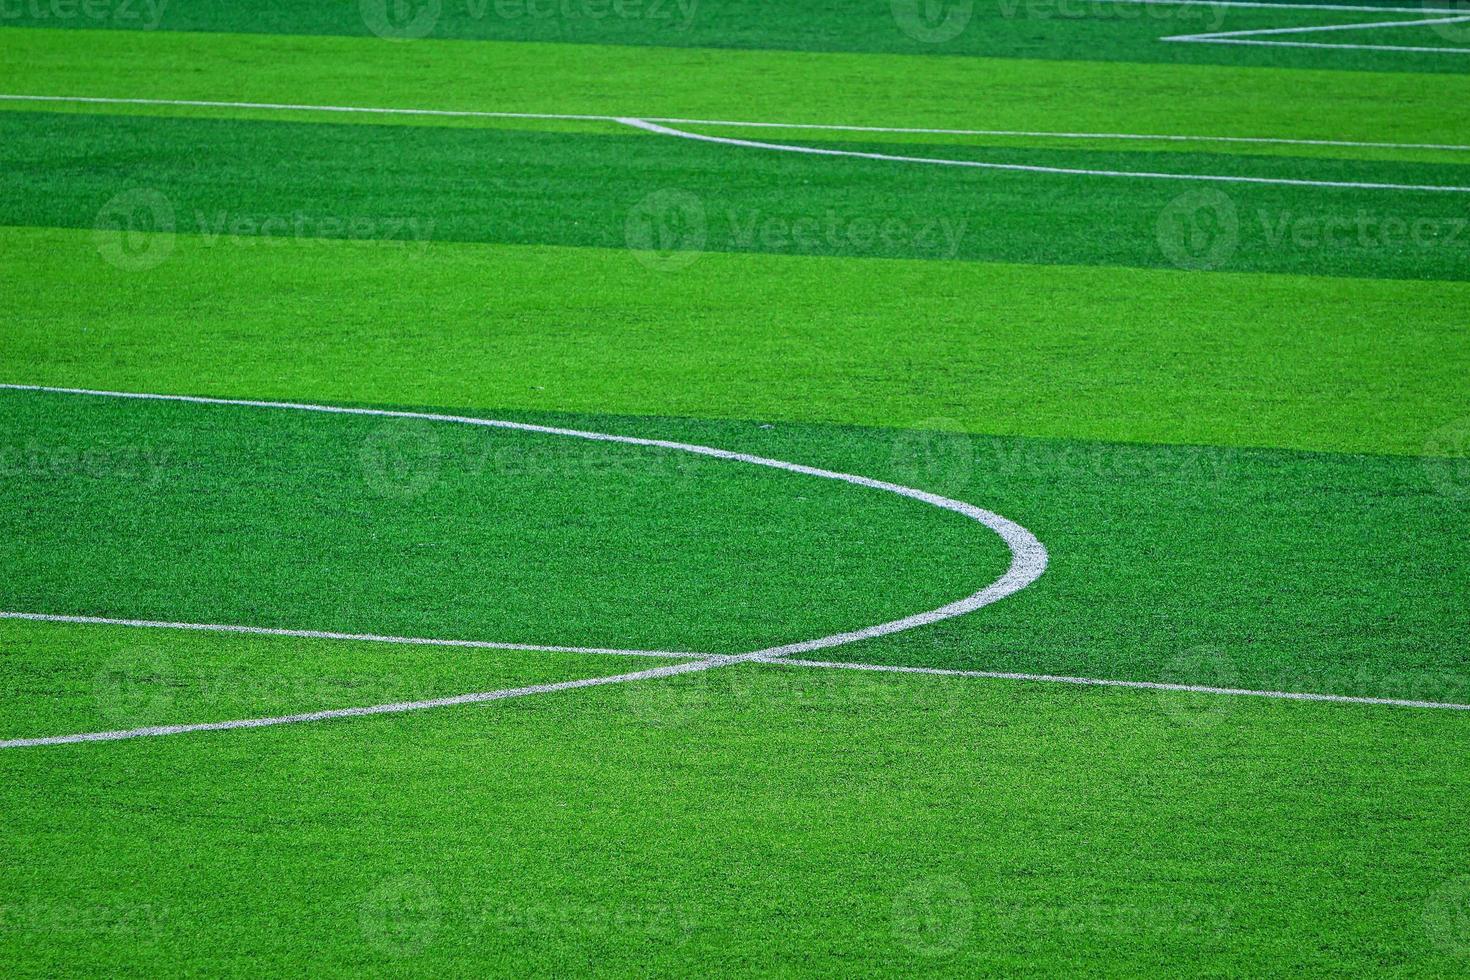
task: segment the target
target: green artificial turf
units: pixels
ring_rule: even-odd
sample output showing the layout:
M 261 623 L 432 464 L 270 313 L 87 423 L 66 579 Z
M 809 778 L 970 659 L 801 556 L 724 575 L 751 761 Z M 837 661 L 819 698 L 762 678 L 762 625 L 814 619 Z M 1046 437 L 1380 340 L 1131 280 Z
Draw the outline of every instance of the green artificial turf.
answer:
M 0 564 L 6 571 L 0 610 L 540 644 L 738 653 L 855 629 L 940 606 L 978 590 L 1002 574 L 1011 557 L 998 537 L 972 520 L 898 496 L 829 480 L 669 451 L 450 424 L 0 390 L 1 486 L 9 503 L 0 528 Z
M 1246 270 L 1428 278 L 1470 277 L 1470 225 L 1463 193 L 1230 185 L 1201 190 L 1184 181 L 988 171 L 858 159 L 827 158 L 699 143 L 647 134 L 607 135 L 363 126 L 339 127 L 262 121 L 4 112 L 0 119 L 6 224 L 93 227 L 114 211 L 138 212 L 128 193 L 161 199 L 171 227 L 203 236 L 242 231 L 280 236 L 546 243 L 605 247 L 665 243 L 668 250 L 745 251 L 1144 266 L 1204 264 Z M 991 148 L 980 155 L 996 162 L 1115 171 L 1209 173 L 1470 188 L 1470 166 L 1173 154 Z M 943 158 L 968 159 L 964 151 L 942 147 Z M 805 189 L 798 205 L 787 192 L 795 184 Z M 511 194 L 527 203 L 507 208 Z M 624 161 L 615 171 L 601 161 Z
M 0 100 L 0 382 L 442 411 L 717 446 L 904 484 L 990 508 L 1033 530 L 1052 559 L 1038 582 L 967 617 L 811 654 L 837 667 L 755 663 L 433 710 L 89 744 L 0 748 L 0 966 L 6 976 L 315 975 L 1462 975 L 1470 962 L 1464 711 L 857 669 L 914 666 L 1470 704 L 1470 559 L 1468 195 L 1031 174 L 774 152 L 646 134 L 611 121 Z M 951 513 L 863 487 L 669 452 L 502 430 L 0 389 L 0 610 L 553 644 L 736 651 L 863 626 L 937 606 L 993 581 L 1008 560 L 996 535 Z M 1096 169 L 1470 186 L 1470 80 L 1453 54 L 1170 44 L 1161 34 L 1372 20 L 1374 13 L 1195 6 L 980 4 L 953 38 L 918 38 L 904 11 L 962 11 L 968 4 L 709 0 L 678 21 L 573 0 L 546 17 L 444 0 L 423 41 L 383 41 L 414 4 L 195 1 L 162 7 L 0 5 L 0 93 L 979 130 L 976 134 L 686 125 L 691 131 L 832 149 Z M 256 718 L 608 677 L 679 659 L 457 648 L 0 619 L 0 739 Z M 1372 43 L 1464 45 L 1465 24 L 1300 35 Z M 1162 140 L 1163 135 L 1328 140 L 1331 144 Z
M 576 44 L 476 42 L 385 43 L 375 38 L 20 29 L 0 31 L 0 72 L 13 80 L 7 91 L 34 94 L 643 116 L 911 127 L 1304 138 L 1464 145 L 1470 126 L 1470 74 L 1255 68 L 1235 65 L 1155 65 L 867 54 L 681 49 Z
M 1454 973 L 1463 967 L 1464 820 L 1464 719 L 1443 713 L 1067 689 L 940 678 L 879 678 L 751 665 L 666 681 L 350 722 L 1 754 L 4 942 L 12 974 L 179 972 L 433 974 L 937 973 L 944 974 L 1195 972 L 1222 975 L 1276 971 Z
M 0 620 L 0 645 L 8 683 L 0 699 L 0 738 L 29 738 L 172 724 L 207 723 L 436 698 L 628 672 L 679 660 L 436 647 L 275 637 L 259 638 L 175 630 L 149 630 L 6 620 Z
M 1267 275 L 749 254 L 653 255 L 621 250 L 189 235 L 129 238 L 139 262 L 116 263 L 123 243 L 114 231 L 0 228 L 0 312 L 7 326 L 3 381 L 232 397 L 316 398 L 324 401 L 824 423 L 1148 443 L 1288 448 L 1418 456 L 1463 454 L 1456 423 L 1470 414 L 1466 284 Z
M 265 8 L 220 0 L 110 2 L 74 7 L 30 0 L 14 0 L 4 23 L 24 28 L 368 36 L 399 44 L 422 39 L 576 43 L 645 46 L 925 54 L 1047 59 L 1344 68 L 1360 71 L 1457 72 L 1459 59 L 1451 52 L 1324 50 L 1167 43 L 1160 38 L 1211 32 L 1426 20 L 1453 3 L 1427 3 L 1425 13 L 1375 14 L 1370 10 L 1343 11 L 1299 9 L 1270 10 L 1191 4 L 1157 6 L 1096 0 L 1068 3 L 1057 0 L 964 0 L 933 4 L 918 0 L 448 0 L 400 5 L 380 0 L 325 5 L 304 0 L 278 0 Z M 1350 43 L 1465 48 L 1465 32 L 1431 26 L 1355 30 Z M 1346 43 L 1330 33 L 1301 39 Z
M 938 607 L 997 579 L 1010 560 L 998 538 L 968 520 L 903 499 L 797 475 L 561 438 L 301 413 L 0 391 L 10 508 L 1 538 L 8 581 L 0 608 L 20 611 L 532 643 L 732 653 L 842 632 Z M 834 659 L 1470 703 L 1463 648 L 1470 560 L 1458 535 L 1470 505 L 1420 460 L 948 436 L 931 433 L 573 417 L 537 421 L 706 444 L 898 482 L 987 506 L 1031 529 L 1055 555 L 1044 579 L 998 606 L 920 631 L 833 650 Z M 1430 557 L 1416 543 L 1441 542 Z

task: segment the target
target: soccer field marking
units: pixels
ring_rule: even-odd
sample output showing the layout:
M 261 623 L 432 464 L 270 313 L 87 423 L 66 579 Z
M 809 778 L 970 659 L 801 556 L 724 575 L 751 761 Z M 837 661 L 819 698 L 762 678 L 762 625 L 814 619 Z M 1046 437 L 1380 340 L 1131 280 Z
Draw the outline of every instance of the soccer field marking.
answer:
M 895 134 L 1038 138 L 1046 139 L 1180 142 L 1273 145 L 1470 152 L 1470 144 L 1424 143 L 1361 140 L 1241 136 L 915 127 L 709 119 L 624 114 L 616 115 L 511 112 L 488 110 L 458 110 L 204 100 L 52 95 L 0 93 L 0 101 L 49 103 L 233 109 L 269 111 L 437 117 L 602 122 L 626 125 L 628 120 L 677 125 Z
M 809 155 L 826 156 L 1034 173 L 1170 180 L 1176 180 L 1345 189 L 1470 193 L 1470 186 L 1447 186 L 1256 177 L 1248 176 L 1190 174 L 1140 171 L 1121 171 L 1058 167 L 911 156 L 776 143 L 695 133 L 670 127 L 643 119 L 628 117 L 617 120 L 625 125 L 657 134 L 709 143 Z
M 1470 48 L 1458 47 L 1259 40 L 1259 36 L 1343 30 L 1424 26 L 1458 23 L 1470 20 L 1465 8 L 1422 7 L 1398 7 L 1363 5 L 1250 2 L 1246 0 L 1097 0 L 1117 5 L 1200 6 L 1262 10 L 1284 10 L 1317 12 L 1392 13 L 1418 14 L 1420 18 L 1415 20 L 1285 27 L 1166 36 L 1159 39 L 1166 42 L 1251 45 L 1300 48 L 1452 54 L 1470 54 Z M 1449 16 L 1429 18 L 1437 13 Z
M 1010 672 L 967 670 L 789 659 L 774 659 L 765 662 L 783 666 L 977 678 L 1038 683 L 1120 688 L 1213 695 L 1242 696 L 1284 700 L 1357 704 L 1464 711 L 1470 711 L 1470 704 L 1420 700 L 1220 687 L 1214 686 Z
M 1459 15 L 1465 13 L 1464 9 L 1431 7 L 1397 7 L 1357 4 L 1276 3 L 1265 0 L 1094 0 L 1094 2 L 1123 5 L 1170 6 L 1194 6 L 1277 10 L 1384 13 L 1439 14 Z
M 823 649 L 904 631 L 972 612 L 1025 588 L 1042 575 L 1049 559 L 1045 547 L 1029 530 L 1000 515 L 960 501 L 894 483 L 700 445 L 466 416 L 260 400 L 234 399 L 0 383 L 0 389 L 78 396 L 298 411 L 454 423 L 672 450 L 842 482 L 898 495 L 962 515 L 992 530 L 1006 545 L 1013 557 L 1004 574 L 989 585 L 963 598 L 937 608 L 868 627 L 742 654 L 714 656 L 692 663 L 600 678 L 462 695 L 456 697 L 305 714 L 194 725 L 157 726 L 132 730 L 0 741 L 0 749 L 212 731 L 420 710 L 605 684 L 638 681 L 758 659 L 772 660 L 794 653 Z M 9 618 L 33 619 L 52 614 L 12 613 Z M 226 632 L 273 632 L 264 628 L 226 628 Z M 206 629 L 205 625 L 167 624 L 176 627 Z M 151 620 L 130 620 L 125 625 L 151 624 Z M 317 637 L 332 638 L 330 634 L 301 630 Z M 86 621 L 80 617 L 54 617 L 69 621 Z
M 0 619 L 190 631 L 407 645 L 592 655 L 657 657 L 666 658 L 695 658 L 712 656 L 706 653 L 677 651 L 656 651 L 591 647 L 526 644 L 455 639 L 429 638 L 218 624 L 193 623 L 87 616 L 0 611 Z
M 207 723 L 181 724 L 44 737 L 8 739 L 0 742 L 0 749 L 47 746 L 124 740 L 137 738 L 267 727 L 387 714 L 398 714 L 460 705 L 475 704 L 539 694 L 619 683 L 655 679 L 710 669 L 723 664 L 727 658 L 711 658 L 690 663 L 671 665 L 630 673 L 534 685 L 409 702 L 397 702 L 371 706 L 327 710 L 295 714 Z
M 1440 25 L 1470 22 L 1470 14 L 1462 13 L 1458 16 L 1416 20 L 1303 26 L 1218 32 L 1162 37 L 1161 41 L 1178 42 L 1339 49 L 1462 54 L 1470 54 L 1470 47 L 1421 46 L 1261 40 L 1264 36 L 1272 36 L 1354 30 Z
M 627 114 L 619 115 L 533 113 L 480 110 L 456 110 L 199 100 L 16 94 L 0 94 L 0 101 L 26 101 L 87 104 L 227 108 L 272 111 L 291 111 L 505 119 L 588 121 L 615 123 L 628 118 L 679 125 L 695 125 L 740 128 L 764 128 L 899 134 L 1024 137 L 1071 139 L 1207 142 L 1432 150 L 1470 152 L 1470 145 L 1303 138 L 1057 131 L 1003 130 L 726 120 Z

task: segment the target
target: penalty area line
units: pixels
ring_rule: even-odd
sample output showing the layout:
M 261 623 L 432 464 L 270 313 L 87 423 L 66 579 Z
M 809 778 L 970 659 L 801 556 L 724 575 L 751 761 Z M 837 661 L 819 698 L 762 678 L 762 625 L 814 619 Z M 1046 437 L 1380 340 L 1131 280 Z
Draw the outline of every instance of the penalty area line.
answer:
M 207 632 L 261 636 L 269 636 L 406 645 L 570 654 L 679 658 L 708 657 L 707 653 L 669 651 L 653 651 L 591 647 L 563 646 L 401 636 L 248 626 L 224 624 L 208 624 L 85 616 L 0 611 L 0 619 Z
M 873 672 L 962 677 L 1096 687 L 1108 687 L 1215 695 L 1256 697 L 1272 699 L 1463 711 L 1470 711 L 1470 704 L 1405 699 L 1248 689 L 1185 684 L 1011 672 L 981 671 L 793 659 L 773 659 L 754 662 L 797 667 L 855 670 Z
M 731 658 L 719 657 L 681 664 L 671 665 L 630 673 L 519 687 L 426 700 L 317 711 L 297 714 L 206 723 L 181 724 L 68 735 L 0 740 L 0 749 L 47 746 L 110 741 L 193 733 L 256 728 L 376 715 L 405 713 L 431 709 L 480 703 L 603 685 L 661 678 L 710 669 L 726 662 Z
M 1044 138 L 1048 139 L 1234 143 L 1448 151 L 1459 152 L 1470 151 L 1470 145 L 1337 139 L 1242 136 L 950 128 L 780 122 L 669 117 L 641 114 L 612 115 L 358 106 L 237 101 L 0 93 L 0 101 L 226 109 L 482 119 L 577 121 L 616 123 L 633 118 L 650 122 L 678 125 L 893 134 Z M 1194 40 L 1196 36 L 1182 35 L 1161 40 Z
M 670 127 L 641 118 L 627 117 L 617 120 L 627 126 L 660 135 L 708 143 L 807 155 L 922 164 L 1000 171 L 1063 175 L 1186 181 L 1342 189 L 1408 191 L 1447 193 L 1470 193 L 1470 186 L 1432 185 L 1258 177 L 1254 176 L 1194 174 L 1145 171 L 1121 171 L 1005 163 L 936 157 L 924 157 L 807 146 L 702 134 Z

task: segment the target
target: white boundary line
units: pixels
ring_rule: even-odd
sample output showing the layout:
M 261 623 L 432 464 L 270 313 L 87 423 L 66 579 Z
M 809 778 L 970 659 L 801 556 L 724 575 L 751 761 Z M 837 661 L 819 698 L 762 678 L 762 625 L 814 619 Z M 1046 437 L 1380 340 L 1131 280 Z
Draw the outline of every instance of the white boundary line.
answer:
M 628 117 L 617 120 L 628 126 L 663 135 L 704 142 L 801 154 L 915 163 L 1019 172 L 1170 180 L 1176 180 L 1345 189 L 1384 190 L 1459 193 L 1470 193 L 1470 186 L 1444 186 L 1367 182 L 1332 181 L 1301 179 L 1131 171 L 1118 171 L 999 163 L 943 158 L 933 158 L 833 149 L 741 139 L 695 133 L 636 118 Z
M 0 611 L 0 619 L 145 628 L 364 642 L 388 644 L 594 655 L 682 658 L 709 657 L 708 653 L 600 648 L 595 647 L 555 646 L 467 640 L 428 638 L 245 626 L 222 624 L 207 624 L 86 616 Z
M 1439 18 L 1408 21 L 1368 23 L 1217 32 L 1161 37 L 1160 41 L 1191 43 L 1248 45 L 1300 48 L 1452 54 L 1470 54 L 1470 48 L 1438 46 L 1380 45 L 1341 43 L 1257 40 L 1255 36 L 1353 29 L 1428 25 L 1463 22 L 1468 19 L 1466 8 L 1404 7 L 1360 5 L 1252 2 L 1248 0 L 1098 0 L 1105 3 L 1174 6 L 1204 6 L 1228 8 L 1272 9 L 1315 12 L 1402 13 L 1424 16 L 1438 14 L 1451 15 Z
M 1203 142 L 1436 150 L 1470 152 L 1470 145 L 1346 140 L 1163 134 L 1100 133 L 885 126 L 726 120 L 651 116 L 507 112 L 487 110 L 455 110 L 200 100 L 41 95 L 0 93 L 0 101 L 185 107 L 446 117 L 580 121 L 617 123 L 628 118 L 678 125 L 931 135 L 992 136 L 1073 139 Z
M 1419 46 L 1259 40 L 1260 37 L 1294 34 L 1461 23 L 1470 22 L 1470 14 L 1462 13 L 1458 16 L 1406 21 L 1383 21 L 1367 23 L 1335 24 L 1231 31 L 1169 36 L 1159 39 L 1168 42 L 1180 42 L 1336 49 L 1460 54 L 1470 54 L 1470 47 L 1458 48 L 1453 47 Z
M 1294 3 L 1275 3 L 1262 0 L 1093 0 L 1099 2 L 1126 5 L 1199 6 L 1233 8 L 1270 9 L 1308 11 L 1433 14 L 1463 14 L 1465 10 L 1457 8 L 1401 7 L 1369 5 Z
M 1030 531 L 1004 517 L 973 505 L 897 484 L 748 454 L 691 444 L 465 416 L 321 405 L 305 403 L 186 396 L 0 383 L 0 390 L 325 413 L 454 423 L 672 450 L 832 480 L 892 493 L 962 515 L 990 529 L 1004 541 L 1013 558 L 1002 577 L 971 595 L 937 608 L 865 628 L 733 656 L 721 656 L 629 674 L 471 694 L 448 698 L 305 714 L 194 725 L 159 726 L 128 730 L 0 741 L 0 749 L 257 727 L 371 714 L 397 713 L 700 671 L 743 661 L 774 659 L 888 635 L 969 613 L 1027 587 L 1044 573 L 1048 559 L 1046 549 Z M 153 621 L 119 620 L 119 625 L 158 626 Z M 34 618 L 47 614 L 21 613 L 9 618 Z M 171 627 L 192 628 L 187 624 L 162 624 Z M 319 638 L 329 634 L 301 630 Z
M 682 138 L 804 153 L 1012 171 L 1076 175 L 1275 184 L 1341 188 L 1470 192 L 1470 188 L 1361 182 L 1344 182 L 1063 168 L 870 153 L 741 140 L 690 133 L 658 124 L 824 131 L 1044 138 L 1083 140 L 1113 140 L 1316 146 L 1470 152 L 1470 145 L 1257 137 L 1065 132 L 863 126 L 839 124 L 789 123 L 678 118 L 670 117 L 507 112 L 484 110 L 454 110 L 198 100 L 38 95 L 0 93 L 0 101 L 185 107 L 442 117 L 593 121 L 619 124 Z M 1163 40 L 1193 40 L 1196 36 L 1180 36 Z
M 0 749 L 20 748 L 121 740 L 170 735 L 255 728 L 386 714 L 396 714 L 468 704 L 474 704 L 538 694 L 611 684 L 653 679 L 706 670 L 724 663 L 724 659 L 707 659 L 690 663 L 671 665 L 630 673 L 535 685 L 419 701 L 390 703 L 372 706 L 329 710 L 289 715 L 206 723 L 172 725 L 46 737 L 13 739 L 0 742 Z
M 790 659 L 770 661 L 785 666 L 979 678 L 1057 684 L 1123 688 L 1218 695 L 1242 696 L 1301 701 L 1359 704 L 1466 711 L 1470 711 L 1470 704 L 1387 698 L 1218 687 L 1199 685 L 1092 678 L 1061 675 L 965 670 Z

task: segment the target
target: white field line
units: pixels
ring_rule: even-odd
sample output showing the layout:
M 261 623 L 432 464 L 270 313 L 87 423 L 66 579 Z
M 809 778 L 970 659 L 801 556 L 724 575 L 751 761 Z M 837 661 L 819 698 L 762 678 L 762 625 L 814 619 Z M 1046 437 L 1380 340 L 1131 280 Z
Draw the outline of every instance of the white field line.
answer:
M 980 671 L 788 659 L 775 659 L 764 662 L 787 666 L 832 669 L 845 669 L 878 672 L 981 678 L 1028 682 L 1136 689 L 1216 695 L 1261 697 L 1272 699 L 1466 711 L 1470 711 L 1470 704 L 1403 699 L 1218 687 L 1197 685 L 1009 672 Z
M 646 121 L 677 125 L 696 125 L 721 127 L 882 133 L 899 134 L 1015 137 L 1082 140 L 1172 142 L 1213 142 L 1239 144 L 1289 145 L 1355 148 L 1402 149 L 1462 152 L 1470 151 L 1470 145 L 1266 137 L 1214 136 L 1085 132 L 896 127 L 825 124 L 799 124 L 771 122 L 726 121 L 641 116 Z
M 1257 177 L 1069 168 L 910 156 L 815 147 L 750 140 L 701 134 L 669 127 L 646 120 L 629 117 L 617 120 L 628 126 L 663 135 L 703 142 L 808 155 L 839 157 L 1019 172 L 1145 179 L 1172 180 L 1346 189 L 1470 193 L 1470 186 L 1445 186 Z
M 676 125 L 902 134 L 1047 138 L 1083 140 L 1122 140 L 1176 142 L 1209 142 L 1470 152 L 1470 145 L 1327 139 L 1129 133 L 1008 130 L 877 126 L 725 120 L 673 117 L 501 112 L 486 110 L 453 110 L 198 100 L 8 94 L 0 93 L 0 101 L 187 107 L 445 117 L 587 121 L 615 123 L 631 118 Z
M 689 663 L 671 665 L 630 673 L 535 685 L 411 702 L 402 702 L 288 715 L 207 723 L 183 724 L 45 737 L 9 739 L 0 742 L 0 749 L 47 746 L 205 732 L 265 727 L 385 714 L 398 714 L 430 709 L 486 702 L 595 686 L 653 679 L 706 670 L 724 663 L 724 658 L 713 658 Z
M 1181 36 L 1186 39 L 1218 38 L 1326 32 L 1459 23 L 1470 20 L 1470 13 L 1461 13 L 1456 16 L 1431 19 L 1368 22 L 1341 24 L 1298 26 L 1261 29 L 1252 29 Z M 1453 50 L 1463 50 L 1470 54 L 1470 48 Z
M 1459 16 L 1417 20 L 1323 25 L 1218 32 L 1162 37 L 1162 41 L 1179 42 L 1317 48 L 1387 51 L 1470 54 L 1470 47 L 1459 48 L 1449 47 L 1264 40 L 1259 38 L 1269 36 L 1383 28 L 1461 23 L 1470 21 L 1470 14 L 1461 13 Z
M 1029 530 L 1004 517 L 970 504 L 889 482 L 752 455 L 691 444 L 472 417 L 300 403 L 140 393 L 0 383 L 0 389 L 70 395 L 410 419 L 480 426 L 679 451 L 713 458 L 762 466 L 892 493 L 959 514 L 989 528 L 1005 542 L 1013 558 L 1001 578 L 971 595 L 931 610 L 865 628 L 740 655 L 712 657 L 692 663 L 603 678 L 465 695 L 452 698 L 260 719 L 215 723 L 205 726 L 169 726 L 114 732 L 0 741 L 0 748 L 58 744 L 249 727 L 418 710 L 610 683 L 620 683 L 695 671 L 756 659 L 772 660 L 793 652 L 806 652 L 888 635 L 969 613 L 1025 588 L 1042 575 L 1049 559 L 1045 547 Z
M 1127 5 L 1190 6 L 1311 11 L 1390 13 L 1435 14 L 1462 14 L 1465 10 L 1454 8 L 1408 7 L 1396 7 L 1369 5 L 1295 3 L 1275 3 L 1262 0 L 1093 0 L 1098 2 Z
M 1198 37 L 1169 37 L 1160 40 L 1193 43 L 1203 43 L 1266 46 L 1318 49 L 1334 49 L 1461 54 L 1470 53 L 1467 49 L 1459 48 L 1425 46 L 1371 45 L 1317 42 L 1285 41 L 1274 41 L 1239 38 L 1229 38 L 1213 39 Z
M 388 644 L 592 655 L 660 657 L 665 658 L 695 658 L 712 656 L 706 653 L 524 644 L 452 639 L 428 638 L 245 626 L 225 624 L 207 624 L 86 616 L 0 611 L 0 619 L 192 631 L 235 634 L 365 642 Z

